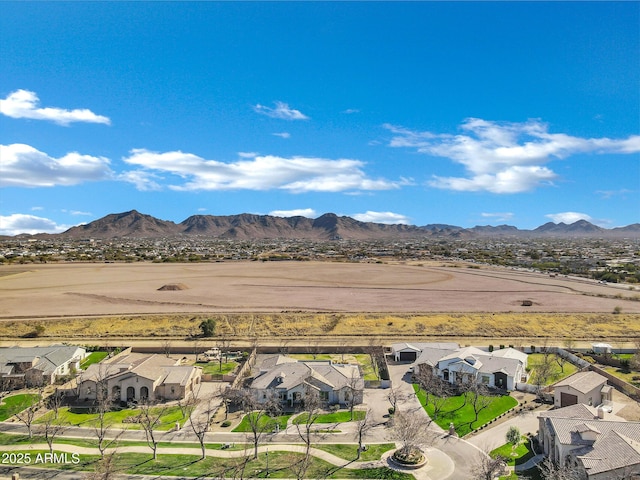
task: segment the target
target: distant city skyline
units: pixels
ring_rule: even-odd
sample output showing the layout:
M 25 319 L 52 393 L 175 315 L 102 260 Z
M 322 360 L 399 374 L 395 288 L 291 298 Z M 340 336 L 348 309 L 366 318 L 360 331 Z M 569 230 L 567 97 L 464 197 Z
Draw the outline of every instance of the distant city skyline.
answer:
M 0 78 L 0 234 L 59 232 L 113 213 L 133 210 L 178 223 L 193 214 L 230 215 L 244 213 L 315 217 L 330 212 L 364 221 L 418 225 L 442 223 L 466 227 L 507 224 L 530 230 L 549 221 L 572 223 L 582 218 L 606 229 L 640 222 L 640 30 L 639 2 L 264 2 L 5 3 L 0 21 L 3 74 Z

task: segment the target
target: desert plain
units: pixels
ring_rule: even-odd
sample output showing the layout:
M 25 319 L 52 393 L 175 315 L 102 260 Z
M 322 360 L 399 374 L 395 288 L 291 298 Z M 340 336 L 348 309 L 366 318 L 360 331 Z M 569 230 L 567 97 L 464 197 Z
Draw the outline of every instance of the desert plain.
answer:
M 172 264 L 143 263 L 7 265 L 0 266 L 0 332 L 0 340 L 23 335 L 36 322 L 42 322 L 48 329 L 46 335 L 71 336 L 83 329 L 98 336 L 121 335 L 124 328 L 131 336 L 179 336 L 197 329 L 198 319 L 213 315 L 226 320 L 219 322 L 218 331 L 230 335 L 260 333 L 266 336 L 316 334 L 348 335 L 381 332 L 390 335 L 432 335 L 491 336 L 494 328 L 496 335 L 521 336 L 540 335 L 585 337 L 585 328 L 595 328 L 594 335 L 600 338 L 638 336 L 640 332 L 640 292 L 628 286 L 602 284 L 586 279 L 467 264 L 417 263 L 260 262 L 222 262 L 218 263 Z M 90 319 L 111 318 L 111 330 L 103 323 L 86 323 Z M 269 318 L 273 325 L 259 329 L 260 318 Z M 129 318 L 126 326 L 116 326 L 115 318 Z M 48 327 L 55 322 L 64 324 L 58 330 Z M 148 327 L 140 327 L 146 318 Z

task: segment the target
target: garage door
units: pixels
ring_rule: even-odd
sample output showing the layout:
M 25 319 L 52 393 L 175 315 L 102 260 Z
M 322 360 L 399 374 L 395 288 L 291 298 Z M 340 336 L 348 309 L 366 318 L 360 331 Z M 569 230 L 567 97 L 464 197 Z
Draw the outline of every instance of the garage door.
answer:
M 404 361 L 411 362 L 415 361 L 417 356 L 416 352 L 411 351 L 409 352 L 400 352 L 400 361 Z
M 561 407 L 564 407 L 577 404 L 578 403 L 578 399 L 576 395 L 569 394 L 567 393 L 561 392 Z

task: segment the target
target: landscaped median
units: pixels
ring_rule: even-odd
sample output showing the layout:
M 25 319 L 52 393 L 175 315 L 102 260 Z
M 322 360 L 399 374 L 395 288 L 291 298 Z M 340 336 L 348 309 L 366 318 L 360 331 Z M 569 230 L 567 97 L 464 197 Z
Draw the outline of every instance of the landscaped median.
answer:
M 488 403 L 485 408 L 479 411 L 476 419 L 476 414 L 473 407 L 470 403 L 465 401 L 465 395 L 463 394 L 448 397 L 445 401 L 436 418 L 432 403 L 427 403 L 426 393 L 415 383 L 413 388 L 421 404 L 435 423 L 445 430 L 448 430 L 451 423 L 453 423 L 456 433 L 461 437 L 492 421 L 513 408 L 518 405 L 517 399 L 507 395 L 484 397 L 488 399 Z
M 114 472 L 132 475 L 161 475 L 187 477 L 214 476 L 222 478 L 232 476 L 262 478 L 294 478 L 298 475 L 291 467 L 304 457 L 304 446 L 271 444 L 267 447 L 260 447 L 258 459 L 250 459 L 251 447 L 220 450 L 207 449 L 207 457 L 201 460 L 198 454 L 190 455 L 190 449 L 197 450 L 200 445 L 175 443 L 165 448 L 160 447 L 158 459 L 154 461 L 151 453 L 142 446 L 130 446 L 128 442 L 121 442 L 116 451 Z M 379 460 L 384 452 L 394 448 L 394 444 L 379 444 L 364 452 L 359 462 L 354 462 L 357 452 L 355 445 L 323 445 L 311 450 L 312 458 L 303 478 L 376 478 L 396 480 L 412 480 L 413 476 L 392 470 L 385 466 L 371 466 L 369 462 Z M 66 444 L 54 445 L 54 455 L 50 456 L 45 444 L 32 444 L 27 447 L 20 444 L 28 437 L 22 436 L 20 441 L 8 441 L 12 446 L 0 447 L 0 452 L 7 453 L 7 457 L 23 459 L 22 466 L 32 466 L 62 470 L 83 471 L 95 471 L 100 468 L 101 461 L 96 449 Z M 163 450 L 175 452 L 168 455 Z M 2 439 L 13 436 L 4 434 Z M 78 443 L 87 444 L 78 438 Z

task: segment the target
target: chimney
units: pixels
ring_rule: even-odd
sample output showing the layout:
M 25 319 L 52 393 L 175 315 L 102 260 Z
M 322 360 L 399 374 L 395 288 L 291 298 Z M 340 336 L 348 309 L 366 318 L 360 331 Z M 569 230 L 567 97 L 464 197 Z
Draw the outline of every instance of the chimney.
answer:
M 601 405 L 597 410 L 597 414 L 598 418 L 602 420 L 603 419 L 605 418 L 605 411 L 603 407 Z

